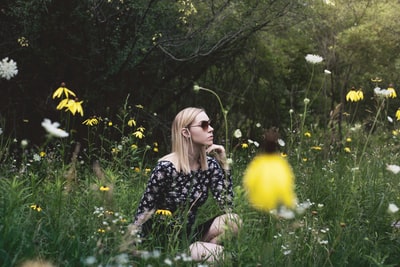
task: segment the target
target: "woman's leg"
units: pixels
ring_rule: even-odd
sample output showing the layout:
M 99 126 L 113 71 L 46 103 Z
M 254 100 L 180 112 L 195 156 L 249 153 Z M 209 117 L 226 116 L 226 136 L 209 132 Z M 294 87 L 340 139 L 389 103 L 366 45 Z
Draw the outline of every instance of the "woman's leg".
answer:
M 223 246 L 211 243 L 198 241 L 194 243 L 193 243 L 189 246 L 191 257 L 194 261 L 204 261 L 212 262 L 221 259 L 223 251 Z
M 227 231 L 235 235 L 236 235 L 242 223 L 241 219 L 240 218 L 237 214 L 232 213 L 228 213 L 228 214 L 221 215 L 215 218 L 209 229 L 205 234 L 202 239 L 202 241 L 208 242 L 210 243 L 217 244 L 220 242 L 219 238 L 223 236 L 223 234 Z

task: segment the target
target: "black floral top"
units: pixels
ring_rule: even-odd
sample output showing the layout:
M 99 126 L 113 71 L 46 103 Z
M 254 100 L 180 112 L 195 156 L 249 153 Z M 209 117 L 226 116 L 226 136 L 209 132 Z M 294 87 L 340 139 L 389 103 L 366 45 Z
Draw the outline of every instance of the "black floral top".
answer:
M 162 209 L 171 211 L 174 216 L 180 216 L 187 213 L 187 222 L 189 227 L 193 225 L 198 209 L 207 201 L 209 189 L 213 196 L 218 203 L 221 209 L 229 208 L 232 206 L 233 198 L 232 183 L 230 171 L 224 171 L 220 166 L 216 159 L 207 156 L 208 169 L 204 171 L 200 169 L 197 171 L 193 171 L 189 174 L 185 174 L 176 170 L 174 165 L 169 161 L 159 161 L 152 172 L 143 196 L 139 204 L 135 218 L 135 223 L 138 224 L 138 219 L 145 213 L 152 210 Z

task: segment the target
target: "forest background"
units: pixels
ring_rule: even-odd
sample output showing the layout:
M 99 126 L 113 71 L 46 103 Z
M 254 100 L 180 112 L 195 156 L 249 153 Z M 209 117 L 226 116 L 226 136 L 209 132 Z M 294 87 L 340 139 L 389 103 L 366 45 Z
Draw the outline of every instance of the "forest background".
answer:
M 63 81 L 83 102 L 84 116 L 75 116 L 71 119 L 69 131 L 82 140 L 87 136 L 87 127 L 81 122 L 92 117 L 114 120 L 125 101 L 150 135 L 161 143 L 160 148 L 168 150 L 170 122 L 177 111 L 187 106 L 205 107 L 215 123 L 219 141 L 223 142 L 224 131 L 218 131 L 223 121 L 218 103 L 210 100 L 210 94 L 193 92 L 194 83 L 213 90 L 223 99 L 228 116 L 230 129 L 245 128 L 247 137 L 258 138 L 256 123 L 264 127 L 277 126 L 283 134 L 290 128 L 289 110 L 302 113 L 306 90 L 310 90 L 307 97 L 315 100 L 309 111 L 314 125 L 323 128 L 327 127 L 331 112 L 341 103 L 341 111 L 346 111 L 345 95 L 351 87 L 362 88 L 368 100 L 373 94 L 371 78 L 380 77 L 385 88 L 391 83 L 395 86 L 399 78 L 399 34 L 398 1 L 285 1 L 150 1 L 130 0 L 56 1 L 46 0 L 34 1 L 4 0 L 0 5 L 2 31 L 0 33 L 0 55 L 17 61 L 19 74 L 11 80 L 1 79 L 0 116 L 5 134 L 20 139 L 25 138 L 34 144 L 42 142 L 45 134 L 39 123 L 45 118 L 59 120 L 58 102 L 50 97 Z M 315 67 L 305 61 L 306 54 L 318 54 L 325 60 Z M 374 115 L 366 112 L 356 114 L 364 119 Z M 392 114 L 397 109 L 397 105 L 390 105 Z M 328 76 L 323 74 L 325 69 L 332 73 Z M 363 103 L 358 109 L 363 110 Z

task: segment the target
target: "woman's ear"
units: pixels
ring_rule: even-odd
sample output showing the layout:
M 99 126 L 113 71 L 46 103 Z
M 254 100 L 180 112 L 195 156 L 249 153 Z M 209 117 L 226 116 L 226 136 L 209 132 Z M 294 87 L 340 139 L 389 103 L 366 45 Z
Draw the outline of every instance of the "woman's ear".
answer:
M 188 128 L 182 128 L 182 131 L 181 132 L 184 137 L 189 138 L 191 137 L 191 134 Z

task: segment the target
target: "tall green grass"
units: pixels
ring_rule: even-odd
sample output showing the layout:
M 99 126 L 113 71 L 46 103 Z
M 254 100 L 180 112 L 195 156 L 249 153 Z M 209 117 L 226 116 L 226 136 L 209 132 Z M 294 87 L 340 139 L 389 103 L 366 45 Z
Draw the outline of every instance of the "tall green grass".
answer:
M 325 130 L 311 130 L 311 136 L 302 140 L 301 156 L 297 155 L 295 149 L 285 151 L 296 175 L 296 190 L 298 201 L 304 209 L 291 220 L 255 210 L 248 203 L 240 181 L 247 165 L 258 150 L 252 145 L 248 148 L 238 148 L 233 151 L 233 169 L 235 196 L 235 210 L 242 218 L 244 223 L 237 237 L 225 239 L 225 258 L 213 266 L 400 266 L 400 232 L 391 224 L 400 218 L 398 213 L 388 213 L 389 202 L 400 206 L 400 177 L 386 169 L 387 164 L 398 164 L 400 138 L 384 126 L 371 133 L 362 129 L 352 131 L 345 128 L 345 139 L 342 146 L 328 143 Z M 16 266 L 29 259 L 45 259 L 58 266 L 212 266 L 206 263 L 195 263 L 189 260 L 184 246 L 173 234 L 162 247 L 157 238 L 146 240 L 137 237 L 129 246 L 121 246 L 149 176 L 146 166 L 151 166 L 152 160 L 142 160 L 151 148 L 144 146 L 132 150 L 130 135 L 117 141 L 101 140 L 110 147 L 118 147 L 118 151 L 106 159 L 100 158 L 94 163 L 87 161 L 83 152 L 67 157 L 73 157 L 66 164 L 62 159 L 66 150 L 55 144 L 40 160 L 33 160 L 42 148 L 25 151 L 24 156 L 8 153 L 0 168 L 0 266 Z M 200 211 L 199 220 L 204 220 L 219 212 L 211 198 Z M 12 157 L 24 158 L 17 164 Z

